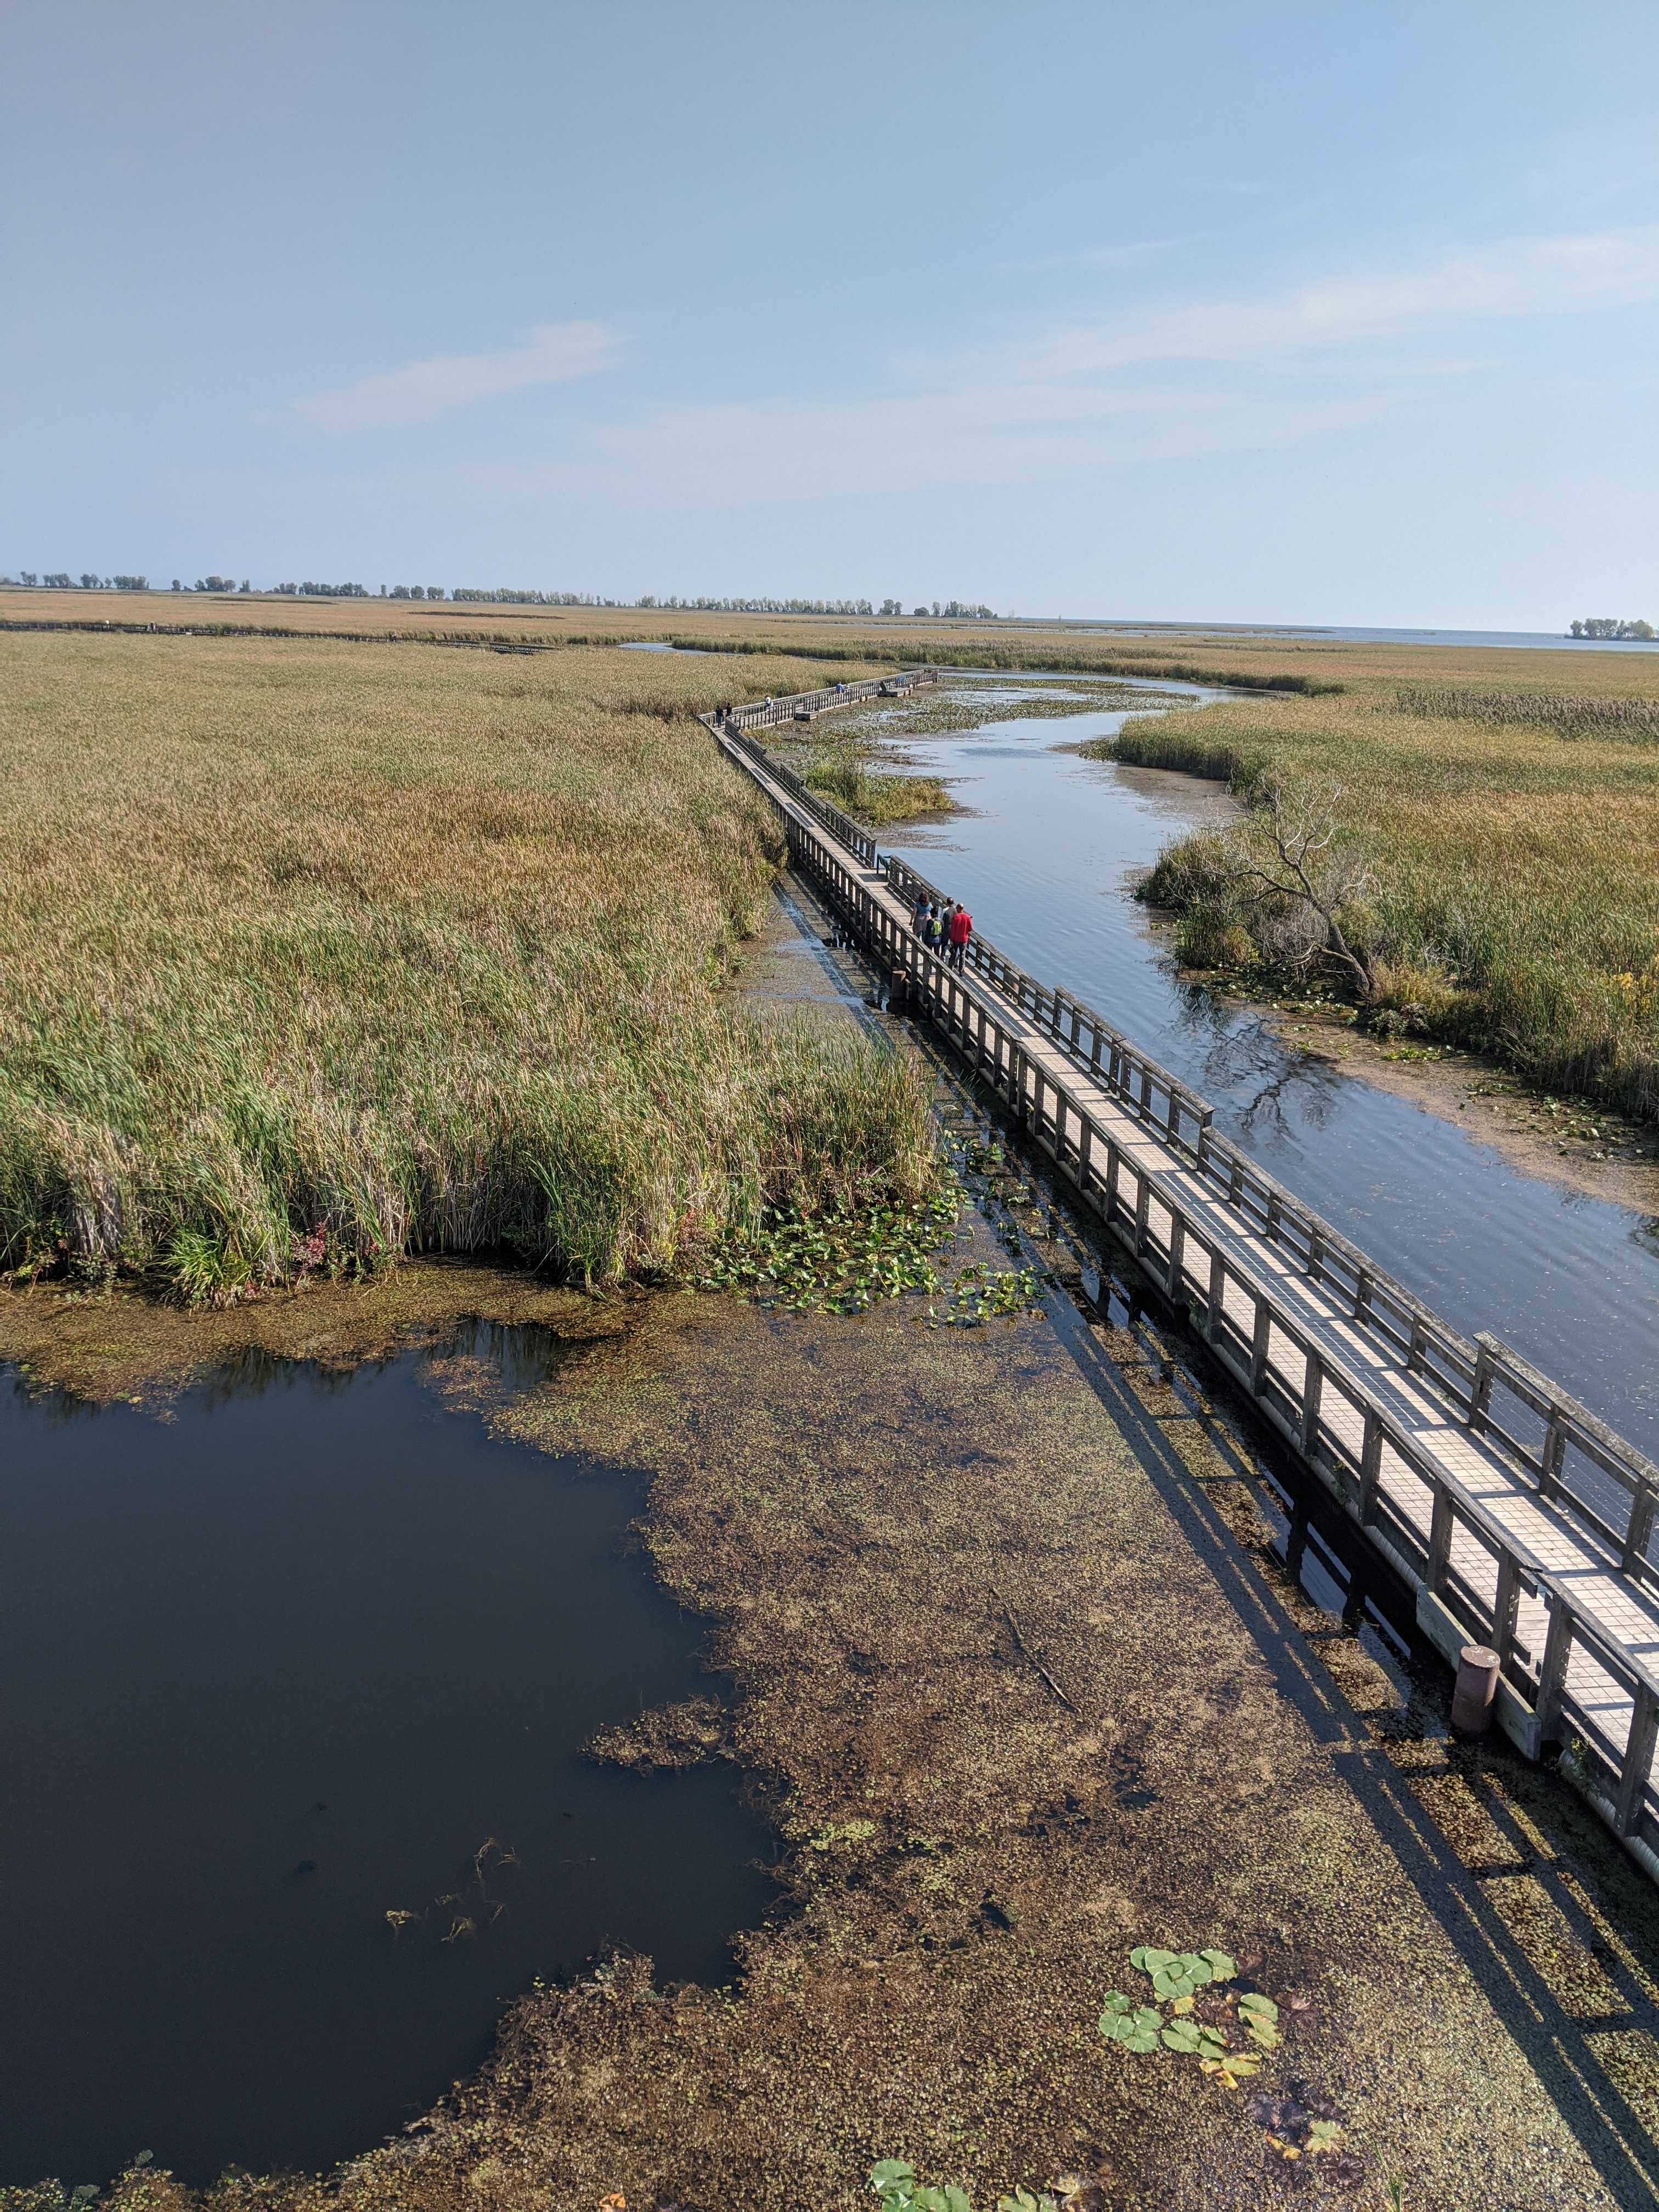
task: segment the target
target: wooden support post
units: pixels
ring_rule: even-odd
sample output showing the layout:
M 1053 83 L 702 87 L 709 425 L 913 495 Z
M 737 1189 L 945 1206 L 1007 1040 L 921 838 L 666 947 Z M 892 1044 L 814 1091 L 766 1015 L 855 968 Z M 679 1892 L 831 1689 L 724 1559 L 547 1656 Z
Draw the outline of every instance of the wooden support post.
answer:
M 1112 1223 L 1117 1206 L 1122 1157 L 1121 1149 L 1114 1139 L 1108 1136 L 1108 1160 L 1103 1211 L 1104 1218 L 1109 1225 Z
M 1573 1622 L 1571 1610 L 1563 1599 L 1554 1592 L 1547 1592 L 1548 1626 L 1541 1664 L 1535 1709 L 1540 1741 L 1553 1740 L 1560 1723 L 1563 1698 L 1573 1635 Z
M 1360 1468 L 1359 1517 L 1362 1527 L 1371 1527 L 1377 1522 L 1381 1472 L 1381 1456 L 1384 1438 L 1382 1423 L 1376 1408 L 1369 1405 L 1364 1407 Z
M 1244 1175 L 1243 1163 L 1235 1158 L 1231 1165 L 1227 1198 L 1227 1203 L 1237 1207 L 1242 1204 Z
M 1324 1372 L 1323 1362 L 1317 1351 L 1310 1347 L 1306 1354 L 1300 1423 L 1299 1448 L 1304 1457 L 1311 1460 L 1316 1449 Z
M 1139 1105 L 1139 1117 L 1143 1121 L 1152 1117 L 1152 1076 L 1149 1069 L 1143 1066 L 1141 1076 Z
M 1309 1255 L 1306 1273 L 1314 1284 L 1319 1284 L 1322 1279 L 1326 1240 L 1322 1230 L 1316 1227 L 1310 1231 Z
M 1369 1271 L 1362 1269 L 1358 1275 L 1354 1295 L 1353 1318 L 1357 1325 L 1363 1327 L 1369 1326 L 1370 1319 L 1370 1303 L 1374 1279 Z
M 1265 1388 L 1270 1346 L 1271 1309 L 1266 1298 L 1257 1296 L 1255 1310 L 1250 1384 L 1253 1395 L 1260 1395 Z
M 1272 1243 L 1277 1241 L 1280 1229 L 1282 1205 L 1279 1193 L 1269 1194 L 1267 1206 L 1264 1234 L 1266 1241 Z
M 1420 1317 L 1413 1314 L 1412 1320 L 1406 1370 L 1409 1372 L 1419 1371 L 1423 1365 L 1424 1340 Z
M 1614 1830 L 1623 1838 L 1639 1833 L 1644 1806 L 1644 1786 L 1650 1775 L 1659 1718 L 1659 1703 L 1644 1683 L 1637 1683 L 1626 1748 L 1621 1769 Z
M 1151 1195 L 1150 1179 L 1144 1170 L 1139 1171 L 1134 1221 L 1133 1251 L 1138 1258 L 1146 1251 L 1149 1239 L 1149 1212 Z
M 1431 1525 L 1425 1578 L 1425 1586 L 1432 1595 L 1438 1596 L 1445 1582 L 1454 1526 L 1454 1512 L 1450 1493 L 1437 1482 L 1434 1490 Z
M 1093 1133 L 1092 1125 L 1086 1118 L 1081 1117 L 1078 1148 L 1078 1179 L 1080 1188 L 1086 1194 L 1089 1187 Z
M 1521 1590 L 1518 1563 L 1508 1550 L 1500 1553 L 1498 1565 L 1492 1633 L 1489 1640 L 1492 1649 L 1498 1652 L 1501 1668 L 1508 1663 L 1513 1650 Z
M 1172 1205 L 1170 1208 L 1170 1226 L 1169 1243 L 1169 1261 L 1165 1286 L 1165 1294 L 1172 1303 L 1180 1304 L 1182 1277 L 1186 1224 L 1179 1210 Z

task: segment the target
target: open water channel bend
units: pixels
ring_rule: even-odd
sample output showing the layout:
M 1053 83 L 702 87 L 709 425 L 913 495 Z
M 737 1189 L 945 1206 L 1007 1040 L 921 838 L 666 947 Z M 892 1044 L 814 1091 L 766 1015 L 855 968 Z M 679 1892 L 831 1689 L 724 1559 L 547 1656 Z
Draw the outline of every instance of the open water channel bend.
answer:
M 6 1801 L 0 1848 L 0 2182 L 101 2183 L 143 2148 L 198 2184 L 225 2167 L 322 2169 L 396 2131 L 484 2057 L 503 2002 L 615 1942 L 652 1954 L 662 1978 L 729 1979 L 728 1936 L 767 1911 L 767 1830 L 738 1800 L 728 1769 L 643 1778 L 591 1763 L 578 1748 L 599 1727 L 709 1689 L 700 1624 L 667 1600 L 624 1536 L 645 1486 L 490 1437 L 477 1415 L 447 1410 L 416 1353 L 345 1375 L 260 1359 L 184 1395 L 166 1421 L 137 1408 L 35 1404 L 0 1376 L 0 1758 Z M 538 1380 L 553 1352 L 542 1331 L 474 1328 L 455 1346 L 512 1382 Z M 394 1932 L 388 1910 L 422 1916 Z
M 1060 748 L 1117 731 L 1125 716 L 1096 712 L 1059 719 L 998 719 L 1029 679 L 968 682 L 964 696 L 984 702 L 983 726 L 944 737 L 904 739 L 919 768 L 948 780 L 966 813 L 927 830 L 889 830 L 880 838 L 951 896 L 964 900 L 983 934 L 1042 981 L 1067 988 L 1211 1102 L 1225 1132 L 1376 1260 L 1468 1334 L 1492 1329 L 1649 1454 L 1659 1457 L 1659 1222 L 1516 1172 L 1498 1152 L 1410 1103 L 1285 1047 L 1259 1015 L 1182 981 L 1130 895 L 1130 882 L 1176 835 L 1231 811 L 1221 788 L 1191 778 L 1082 759 Z M 1151 688 L 1210 697 L 1194 687 L 1161 684 Z

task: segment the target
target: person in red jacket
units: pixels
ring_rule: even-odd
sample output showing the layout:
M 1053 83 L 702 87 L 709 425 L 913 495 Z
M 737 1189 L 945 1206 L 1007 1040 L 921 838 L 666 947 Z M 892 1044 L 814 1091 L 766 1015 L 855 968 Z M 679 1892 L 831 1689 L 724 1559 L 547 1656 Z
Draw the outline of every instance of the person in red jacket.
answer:
M 950 916 L 948 928 L 949 959 L 951 966 L 960 971 L 964 968 L 966 948 L 972 933 L 971 915 L 958 901 L 954 904 Z

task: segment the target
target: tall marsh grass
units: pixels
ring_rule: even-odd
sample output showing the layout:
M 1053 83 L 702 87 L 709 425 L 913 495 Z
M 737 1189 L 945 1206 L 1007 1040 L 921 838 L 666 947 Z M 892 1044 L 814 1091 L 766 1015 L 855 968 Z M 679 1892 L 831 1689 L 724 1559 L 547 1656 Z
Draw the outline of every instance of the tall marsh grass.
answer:
M 1543 653 L 1479 656 L 1419 648 L 1415 664 L 1399 648 L 1336 696 L 1230 701 L 1187 714 L 1135 721 L 1099 750 L 1137 763 L 1227 777 L 1248 801 L 1271 779 L 1338 778 L 1344 823 L 1373 864 L 1378 884 L 1353 921 L 1378 963 L 1379 997 L 1439 1036 L 1495 1050 L 1531 1079 L 1601 1097 L 1635 1114 L 1659 1116 L 1659 749 L 1629 742 L 1659 720 L 1659 662 L 1601 668 L 1600 656 L 1572 656 L 1573 691 L 1522 688 L 1558 684 L 1568 670 Z M 1170 849 L 1148 889 L 1183 913 L 1183 939 L 1200 965 L 1266 957 L 1218 844 L 1187 840 Z M 1526 712 L 1492 713 L 1492 701 L 1526 699 Z M 1398 677 L 1418 678 L 1401 706 Z M 1491 675 L 1522 678 L 1498 692 Z
M 1659 700 L 1522 691 L 1494 692 L 1414 684 L 1398 688 L 1395 696 L 1401 712 L 1431 720 L 1480 721 L 1497 725 L 1526 725 L 1550 728 L 1565 738 L 1605 737 L 1659 741 Z
M 0 1261 L 12 1270 L 56 1259 L 164 1274 L 194 1296 L 226 1297 L 325 1267 L 373 1265 L 410 1250 L 502 1247 L 596 1282 L 678 1265 L 703 1239 L 758 1220 L 763 1206 L 914 1200 L 932 1186 L 926 1103 L 903 1064 L 860 1042 L 749 1020 L 724 988 L 734 944 L 754 924 L 780 854 L 771 818 L 690 716 L 732 693 L 732 665 L 573 649 L 533 664 L 407 645 L 395 653 L 328 642 L 33 635 L 0 638 L 0 744 L 8 793 L 0 848 Z M 744 662 L 747 693 L 790 689 L 800 665 Z

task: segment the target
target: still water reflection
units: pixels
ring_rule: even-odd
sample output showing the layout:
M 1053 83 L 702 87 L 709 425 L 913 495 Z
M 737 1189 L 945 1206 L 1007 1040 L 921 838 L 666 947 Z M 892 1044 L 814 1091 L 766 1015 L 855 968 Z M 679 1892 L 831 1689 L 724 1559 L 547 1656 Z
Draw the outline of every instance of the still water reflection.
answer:
M 765 1913 L 767 1835 L 722 1770 L 641 1779 L 588 1763 L 578 1747 L 600 1725 L 708 1689 L 700 1624 L 666 1600 L 623 1538 L 644 1486 L 489 1438 L 478 1417 L 445 1410 L 416 1354 L 343 1376 L 264 1361 L 187 1394 L 168 1422 L 125 1406 L 96 1413 L 33 1403 L 0 1380 L 0 1746 L 7 1803 L 0 1842 L 0 2182 L 102 2180 L 142 2148 L 198 2182 L 225 2166 L 321 2168 L 398 2129 L 484 2056 L 502 2001 L 617 1941 L 653 1954 L 663 1978 L 729 1978 L 728 1935 Z M 476 1329 L 465 1346 L 495 1370 L 544 1366 L 552 1340 L 535 1330 Z M 388 1910 L 425 1916 L 394 1934 Z
M 1184 829 L 1230 811 L 1220 786 L 1079 758 L 1055 747 L 1116 731 L 1121 714 L 1083 713 L 1060 720 L 994 719 L 1018 686 L 1001 678 L 969 694 L 985 696 L 987 720 L 979 729 L 905 744 L 972 812 L 932 830 L 890 830 L 881 841 L 969 906 L 987 936 L 1039 979 L 1070 988 L 1213 1103 L 1218 1122 L 1270 1170 L 1466 1332 L 1493 1329 L 1650 1454 L 1659 1453 L 1659 1228 L 1651 1219 L 1516 1173 L 1496 1152 L 1408 1103 L 1286 1049 L 1257 1017 L 1182 982 L 1128 892 L 1132 876 Z

